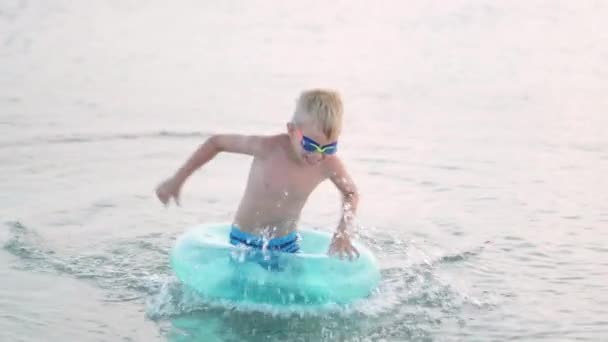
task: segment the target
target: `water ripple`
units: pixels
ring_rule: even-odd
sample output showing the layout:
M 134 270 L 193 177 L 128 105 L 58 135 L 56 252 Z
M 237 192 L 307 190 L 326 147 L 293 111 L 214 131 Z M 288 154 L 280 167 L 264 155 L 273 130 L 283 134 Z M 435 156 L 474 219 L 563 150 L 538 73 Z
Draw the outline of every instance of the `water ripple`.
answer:
M 189 132 L 167 131 L 157 131 L 159 132 L 141 133 L 105 134 L 77 135 L 68 135 L 52 136 L 34 137 L 26 140 L 16 141 L 9 141 L 0 143 L 0 148 L 8 148 L 26 146 L 33 146 L 53 144 L 74 144 L 98 142 L 116 141 L 125 140 L 152 139 L 161 139 L 165 138 L 180 139 L 203 138 L 210 136 L 212 133 L 193 131 Z

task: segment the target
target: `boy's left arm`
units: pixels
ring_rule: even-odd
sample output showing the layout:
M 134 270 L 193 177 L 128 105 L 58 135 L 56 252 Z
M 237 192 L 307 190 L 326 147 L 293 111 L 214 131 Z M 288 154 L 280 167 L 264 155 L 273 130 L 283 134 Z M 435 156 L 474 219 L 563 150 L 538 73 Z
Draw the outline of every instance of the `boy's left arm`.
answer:
M 329 177 L 342 194 L 342 216 L 336 232 L 335 232 L 328 252 L 331 256 L 336 254 L 341 258 L 348 256 L 351 260 L 354 256 L 359 257 L 359 251 L 352 245 L 350 233 L 351 228 L 354 223 L 356 213 L 359 199 L 359 195 L 355 184 L 341 161 L 338 157 L 334 156 L 328 162 Z

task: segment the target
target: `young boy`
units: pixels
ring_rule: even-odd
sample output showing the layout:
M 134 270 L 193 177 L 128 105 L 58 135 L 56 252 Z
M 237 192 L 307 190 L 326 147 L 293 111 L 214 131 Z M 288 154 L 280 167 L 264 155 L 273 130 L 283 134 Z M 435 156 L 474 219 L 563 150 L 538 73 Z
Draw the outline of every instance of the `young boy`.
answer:
M 341 98 L 336 92 L 323 90 L 310 90 L 300 94 L 292 121 L 287 124 L 287 133 L 269 136 L 250 136 L 227 134 L 210 136 L 176 173 L 157 187 L 156 193 L 161 202 L 167 205 L 172 197 L 179 206 L 180 189 L 190 175 L 221 152 L 230 152 L 251 155 L 253 159 L 245 192 L 234 218 L 230 236 L 231 244 L 291 252 L 298 252 L 297 224 L 305 202 L 316 186 L 326 179 L 330 179 L 342 193 L 343 203 L 342 218 L 332 239 L 328 253 L 351 259 L 360 254 L 352 244 L 347 229 L 351 224 L 357 208 L 358 194 L 355 185 L 337 155 L 337 140 L 341 132 L 343 108 Z

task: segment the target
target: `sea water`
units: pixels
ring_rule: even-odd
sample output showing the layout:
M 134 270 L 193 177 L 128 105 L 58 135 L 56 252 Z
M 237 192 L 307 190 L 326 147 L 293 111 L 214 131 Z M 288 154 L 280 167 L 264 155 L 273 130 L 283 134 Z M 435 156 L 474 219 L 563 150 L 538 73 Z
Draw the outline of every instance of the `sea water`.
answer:
M 90 2 L 3 0 L 0 5 L 0 340 L 5 341 L 480 341 L 604 341 L 608 336 L 608 31 L 608 4 L 603 1 L 385 1 L 378 3 L 359 1 L 226 1 L 220 2 L 135 0 Z M 168 256 L 175 239 L 193 224 L 230 221 L 243 191 L 250 161 L 246 156 L 221 155 L 185 183 L 181 207 L 164 208 L 154 197 L 153 188 L 176 169 L 208 135 L 221 132 L 267 134 L 284 132 L 300 90 L 313 87 L 338 88 L 346 106 L 339 154 L 362 192 L 358 216 L 360 239 L 376 253 L 383 277 L 377 292 L 366 301 L 326 313 L 280 314 L 227 305 L 213 306 L 183 292 L 170 271 Z M 323 183 L 310 198 L 301 223 L 331 232 L 340 218 L 339 195 L 330 183 Z

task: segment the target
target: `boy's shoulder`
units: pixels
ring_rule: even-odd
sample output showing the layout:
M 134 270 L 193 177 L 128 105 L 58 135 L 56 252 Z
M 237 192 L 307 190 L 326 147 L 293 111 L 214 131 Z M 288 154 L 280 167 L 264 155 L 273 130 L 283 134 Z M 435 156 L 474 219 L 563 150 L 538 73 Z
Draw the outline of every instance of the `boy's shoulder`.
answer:
M 278 133 L 280 134 L 262 135 L 257 136 L 263 148 L 271 148 L 275 147 L 279 144 L 284 144 L 284 143 L 289 141 L 289 137 L 287 134 L 283 133 Z
M 324 173 L 329 177 L 341 176 L 346 173 L 346 167 L 342 161 L 338 156 L 332 156 L 325 159 L 322 164 Z
M 279 134 L 275 134 L 265 135 L 261 136 L 262 139 L 266 140 L 267 143 L 271 143 L 284 142 L 289 140 L 289 138 L 288 134 L 284 133 L 277 133 Z
M 283 132 L 279 134 L 265 135 L 258 135 L 254 137 L 257 146 L 259 151 L 258 156 L 262 157 L 277 150 L 277 148 L 281 148 L 285 146 L 289 141 L 289 136 Z

